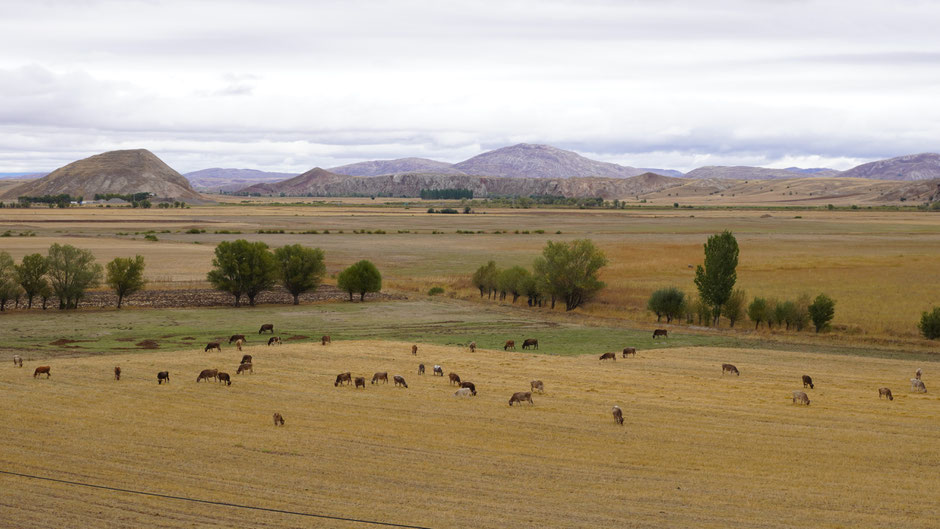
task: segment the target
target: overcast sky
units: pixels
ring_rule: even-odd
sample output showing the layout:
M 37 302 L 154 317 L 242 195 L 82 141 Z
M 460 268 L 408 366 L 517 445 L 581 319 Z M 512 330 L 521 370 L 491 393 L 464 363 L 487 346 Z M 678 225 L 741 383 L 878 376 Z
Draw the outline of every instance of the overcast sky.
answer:
M 702 165 L 827 166 L 843 169 L 875 159 L 940 149 L 940 3 L 928 1 L 824 1 L 516 0 L 453 2 L 427 1 L 187 1 L 0 0 L 0 172 L 48 170 L 105 150 L 146 147 L 182 173 L 214 166 L 297 172 L 365 160 L 417 156 L 455 162 L 490 149 L 521 142 L 552 144 L 597 159 L 630 165 L 688 170 Z

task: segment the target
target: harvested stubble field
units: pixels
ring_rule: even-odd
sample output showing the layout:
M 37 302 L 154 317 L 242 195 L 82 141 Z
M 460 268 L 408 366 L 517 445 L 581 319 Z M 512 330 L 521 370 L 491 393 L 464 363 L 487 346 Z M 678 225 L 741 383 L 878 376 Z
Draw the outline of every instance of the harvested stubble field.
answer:
M 940 485 L 940 397 L 907 392 L 917 362 L 711 347 L 640 350 L 638 357 L 601 363 L 594 354 L 564 357 L 420 344 L 418 357 L 410 355 L 410 342 L 338 341 L 328 347 L 310 344 L 247 347 L 255 357 L 255 374 L 234 376 L 239 353 L 157 352 L 49 360 L 51 379 L 32 379 L 33 362 L 0 370 L 0 418 L 6 442 L 0 457 L 2 469 L 100 485 L 255 506 L 433 527 L 934 527 L 940 511 L 935 495 Z M 0 518 L 9 527 L 351 527 L 355 524 L 148 497 L 1 475 Z M 375 370 L 404 375 L 410 386 L 333 387 L 334 374 L 346 371 L 369 378 Z M 478 397 L 458 400 L 446 379 L 429 374 L 434 363 L 477 383 Z M 544 380 L 546 393 L 534 395 L 534 405 L 507 406 L 510 393 L 527 390 L 531 379 Z M 194 382 L 199 369 L 215 366 L 233 373 L 233 386 Z M 804 373 L 816 381 L 809 408 L 789 402 Z M 623 407 L 626 426 L 615 425 L 609 412 L 613 403 Z M 742 376 L 721 376 L 720 363 L 735 362 Z M 894 402 L 877 399 L 880 385 L 894 389 Z M 270 415 L 277 410 L 286 417 L 286 427 L 275 429 Z M 155 373 L 169 369 L 172 383 L 158 387 Z M 111 379 L 114 364 L 124 369 L 121 382 Z M 924 379 L 930 389 L 935 376 L 927 365 Z M 416 375 L 417 363 L 429 365 L 428 375 Z

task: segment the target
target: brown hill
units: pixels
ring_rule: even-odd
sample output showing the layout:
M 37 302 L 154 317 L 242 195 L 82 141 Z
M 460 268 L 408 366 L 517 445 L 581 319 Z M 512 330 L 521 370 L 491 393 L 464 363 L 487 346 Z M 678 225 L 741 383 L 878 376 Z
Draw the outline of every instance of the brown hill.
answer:
M 704 166 L 686 173 L 684 177 L 699 179 L 733 179 L 737 180 L 790 179 L 802 176 L 811 176 L 826 177 L 839 175 L 839 171 L 831 169 L 814 169 L 810 174 L 797 168 L 778 169 L 744 166 Z
M 96 194 L 128 194 L 142 192 L 153 193 L 155 197 L 195 202 L 207 200 L 192 188 L 188 180 L 149 151 L 144 149 L 105 152 L 67 165 L 56 170 L 44 177 L 21 185 L 7 191 L 0 198 L 15 198 L 21 196 L 34 196 L 68 194 L 74 197 L 82 196 L 89 200 Z
M 927 180 L 940 178 L 940 154 L 932 153 L 922 153 L 909 155 L 863 164 L 840 174 L 840 176 L 884 180 L 904 180 L 908 181 Z
M 420 174 L 466 174 L 461 171 L 452 167 L 452 164 L 428 159 L 411 157 L 391 160 L 375 160 L 356 163 L 331 168 L 327 170 L 337 174 L 353 176 L 374 176 L 409 173 Z
M 519 144 L 486 152 L 454 165 L 453 168 L 467 174 L 506 177 L 551 178 L 592 177 L 626 178 L 652 171 L 657 173 L 665 172 L 680 176 L 678 172 L 643 169 L 592 160 L 576 153 L 547 145 L 527 144 Z

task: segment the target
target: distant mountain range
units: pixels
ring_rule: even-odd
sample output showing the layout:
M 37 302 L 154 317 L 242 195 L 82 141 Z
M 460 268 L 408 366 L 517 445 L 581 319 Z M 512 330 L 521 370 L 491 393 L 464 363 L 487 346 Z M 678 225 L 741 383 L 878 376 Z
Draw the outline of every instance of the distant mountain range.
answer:
M 705 166 L 691 171 L 685 174 L 686 178 L 698 179 L 719 178 L 724 179 L 747 180 L 751 179 L 755 180 L 791 178 L 802 176 L 838 176 L 841 172 L 831 169 L 803 169 L 797 168 L 777 169 L 743 166 Z
M 922 153 L 918 154 L 908 155 L 863 164 L 842 173 L 838 176 L 886 180 L 898 180 L 913 181 L 940 178 L 940 154 L 932 153 Z
M 233 192 L 257 183 L 281 181 L 293 177 L 295 173 L 267 172 L 251 169 L 217 168 L 210 168 L 183 174 L 194 188 L 208 192 Z

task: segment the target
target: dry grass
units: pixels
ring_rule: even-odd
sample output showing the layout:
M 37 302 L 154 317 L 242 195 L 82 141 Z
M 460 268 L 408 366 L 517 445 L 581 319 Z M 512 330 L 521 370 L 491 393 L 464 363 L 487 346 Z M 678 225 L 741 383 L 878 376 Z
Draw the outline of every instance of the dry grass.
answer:
M 4 402 L 0 414 L 7 442 L 0 459 L 3 469 L 121 487 L 285 509 L 439 527 L 932 527 L 938 516 L 940 401 L 935 394 L 908 394 L 908 380 L 917 366 L 911 362 L 764 351 L 703 348 L 640 351 L 637 358 L 600 364 L 595 356 L 559 357 L 421 345 L 417 359 L 410 355 L 410 342 L 336 342 L 332 346 L 296 345 L 247 348 L 255 356 L 256 374 L 235 376 L 232 387 L 193 382 L 200 368 L 218 366 L 234 373 L 237 353 L 168 352 L 52 360 L 52 379 L 32 379 L 32 367 L 0 369 Z M 17 527 L 228 527 L 233 526 L 345 527 L 349 525 L 85 489 L 0 475 L 2 525 Z M 335 373 L 348 370 L 361 377 L 379 370 L 404 374 L 410 389 L 368 386 L 365 390 L 333 387 Z M 417 363 L 439 364 L 478 384 L 479 397 L 458 401 L 445 379 L 414 374 Z M 535 406 L 507 406 L 508 396 L 535 378 L 545 381 L 546 394 L 534 396 Z M 789 398 L 806 372 L 817 382 L 810 407 L 792 405 Z M 626 427 L 615 426 L 608 410 L 617 403 L 625 410 Z M 896 391 L 894 402 L 878 401 L 877 388 L 886 385 Z M 721 362 L 737 363 L 741 377 L 721 376 Z M 173 383 L 157 387 L 155 372 L 169 368 Z M 270 417 L 275 410 L 285 415 L 287 426 L 275 430 Z M 115 383 L 110 372 L 119 363 L 125 378 Z M 927 366 L 927 387 L 935 377 Z

